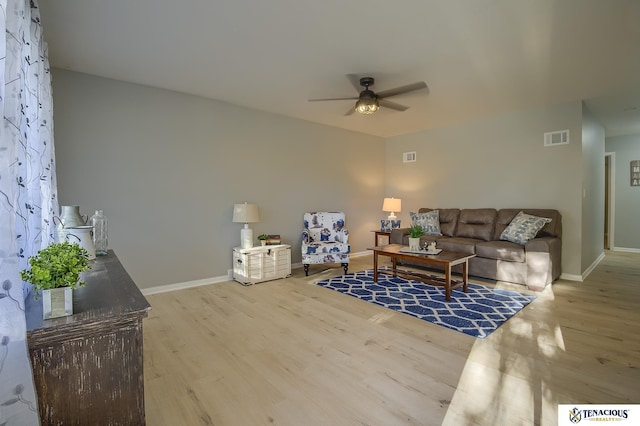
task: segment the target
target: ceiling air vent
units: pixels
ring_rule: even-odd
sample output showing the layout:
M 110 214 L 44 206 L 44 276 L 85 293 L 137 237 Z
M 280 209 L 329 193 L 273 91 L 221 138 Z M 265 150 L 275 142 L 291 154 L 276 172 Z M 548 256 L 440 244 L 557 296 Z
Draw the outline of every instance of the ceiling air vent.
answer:
M 564 131 L 549 132 L 544 134 L 544 146 L 552 146 L 569 144 L 569 130 L 562 130 Z
M 415 151 L 413 152 L 404 152 L 403 155 L 403 163 L 414 162 L 416 162 L 416 153 Z

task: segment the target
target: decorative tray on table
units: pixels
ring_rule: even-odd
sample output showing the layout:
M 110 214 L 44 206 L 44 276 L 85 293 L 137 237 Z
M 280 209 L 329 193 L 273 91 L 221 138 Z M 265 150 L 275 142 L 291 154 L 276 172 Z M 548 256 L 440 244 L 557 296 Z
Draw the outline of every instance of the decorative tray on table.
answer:
M 422 249 L 416 250 L 412 250 L 408 247 L 406 247 L 399 250 L 402 253 L 422 254 L 425 255 L 436 255 L 443 251 L 441 249 L 428 250 Z

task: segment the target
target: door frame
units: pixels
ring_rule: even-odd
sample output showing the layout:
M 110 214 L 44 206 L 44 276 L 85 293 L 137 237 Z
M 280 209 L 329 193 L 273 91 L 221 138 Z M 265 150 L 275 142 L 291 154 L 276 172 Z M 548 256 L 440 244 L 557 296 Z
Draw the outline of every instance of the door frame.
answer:
M 609 250 L 614 250 L 615 246 L 614 242 L 615 222 L 615 152 L 605 152 L 605 162 L 609 160 L 608 177 L 608 186 L 605 190 L 605 197 L 607 197 L 606 203 L 608 207 L 607 216 L 609 221 L 605 225 L 607 228 L 608 236 Z M 605 183 L 606 185 L 607 179 L 606 178 Z

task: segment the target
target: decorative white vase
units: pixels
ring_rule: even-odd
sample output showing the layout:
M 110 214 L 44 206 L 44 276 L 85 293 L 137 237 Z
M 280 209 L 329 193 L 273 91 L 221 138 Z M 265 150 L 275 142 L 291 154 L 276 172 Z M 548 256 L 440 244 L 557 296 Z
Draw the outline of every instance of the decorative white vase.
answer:
M 82 226 L 86 225 L 87 219 L 80 214 L 80 205 L 72 205 L 70 206 L 60 206 L 61 210 L 60 219 L 62 223 L 65 228 L 73 227 Z
M 96 258 L 95 248 L 93 242 L 93 226 L 76 226 L 78 227 L 65 228 L 66 233 L 65 238 L 68 242 L 72 244 L 76 243 L 82 247 L 87 251 L 89 260 L 92 260 Z
M 43 315 L 43 319 L 48 319 L 73 315 L 73 305 L 72 290 L 70 286 L 46 290 L 42 290 Z
M 419 237 L 415 238 L 413 237 L 409 237 L 409 246 L 410 250 L 414 251 L 418 251 L 420 248 L 420 239 Z

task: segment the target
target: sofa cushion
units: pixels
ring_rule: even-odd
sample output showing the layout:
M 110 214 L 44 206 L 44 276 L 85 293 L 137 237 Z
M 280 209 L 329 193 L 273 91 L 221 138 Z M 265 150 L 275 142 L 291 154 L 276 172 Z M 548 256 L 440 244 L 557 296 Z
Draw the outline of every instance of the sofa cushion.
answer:
M 547 223 L 551 222 L 551 219 L 530 215 L 520 211 L 514 218 L 504 231 L 500 234 L 500 240 L 505 240 L 524 245 L 538 233 Z
M 425 213 L 418 213 L 410 212 L 410 216 L 412 221 L 412 225 L 420 225 L 423 230 L 423 235 L 433 235 L 438 236 L 442 235 L 440 230 L 439 211 L 437 210 L 433 210 Z
M 527 214 L 552 219 L 549 223 L 546 224 L 538 233 L 536 237 L 553 237 L 562 238 L 562 222 L 560 213 L 554 209 L 521 209 L 505 208 L 498 211 L 496 223 L 496 227 L 493 240 L 499 240 L 502 233 L 511 222 L 516 215 L 521 211 Z
M 442 209 L 420 208 L 417 213 L 425 213 L 434 210 L 439 210 L 440 232 L 445 236 L 454 236 L 457 225 L 458 220 L 460 213 L 460 209 Z
M 455 237 L 472 238 L 487 241 L 492 241 L 494 234 L 495 222 L 497 214 L 497 209 L 484 209 L 465 209 L 461 210 L 457 229 L 455 233 Z
M 456 252 L 468 254 L 476 254 L 476 244 L 482 242 L 482 240 L 469 238 L 460 238 L 452 237 L 450 238 L 436 239 L 436 247 L 443 250 Z
M 483 258 L 515 262 L 526 262 L 526 253 L 523 245 L 522 245 L 507 241 L 490 241 L 488 242 L 480 242 L 476 244 L 476 255 Z

